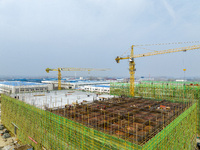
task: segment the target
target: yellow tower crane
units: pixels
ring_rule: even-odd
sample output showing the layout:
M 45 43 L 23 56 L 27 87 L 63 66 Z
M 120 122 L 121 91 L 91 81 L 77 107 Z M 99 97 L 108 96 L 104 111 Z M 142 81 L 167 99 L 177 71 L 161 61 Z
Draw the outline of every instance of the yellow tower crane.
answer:
M 87 72 L 92 71 L 107 71 L 111 69 L 101 69 L 87 68 L 60 68 L 54 69 L 46 68 L 46 72 L 49 73 L 51 71 L 58 71 L 58 90 L 61 90 L 61 71 L 89 71 Z
M 132 45 L 131 50 L 131 52 L 130 57 L 121 57 L 117 56 L 115 60 L 116 60 L 117 64 L 118 62 L 119 64 L 120 60 L 125 59 L 129 59 L 129 65 L 130 81 L 130 95 L 133 96 L 134 96 L 134 88 L 135 72 L 135 65 L 134 58 L 136 58 L 148 56 L 163 54 L 178 52 L 184 51 L 185 53 L 185 51 L 199 49 L 200 47 L 200 45 L 196 45 L 185 47 L 171 49 L 158 51 L 155 51 L 147 53 L 140 54 L 134 55 L 134 53 L 133 49 L 134 45 Z

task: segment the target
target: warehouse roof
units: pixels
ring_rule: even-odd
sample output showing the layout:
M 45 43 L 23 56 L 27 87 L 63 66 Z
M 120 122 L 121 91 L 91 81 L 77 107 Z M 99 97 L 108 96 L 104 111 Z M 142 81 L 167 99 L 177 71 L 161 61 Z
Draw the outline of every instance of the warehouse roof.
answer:
M 0 82 L 0 84 L 14 86 L 25 86 L 28 85 L 26 86 L 30 85 L 28 86 L 33 85 L 46 85 L 42 83 L 29 82 L 17 81 L 2 81 L 4 82 Z

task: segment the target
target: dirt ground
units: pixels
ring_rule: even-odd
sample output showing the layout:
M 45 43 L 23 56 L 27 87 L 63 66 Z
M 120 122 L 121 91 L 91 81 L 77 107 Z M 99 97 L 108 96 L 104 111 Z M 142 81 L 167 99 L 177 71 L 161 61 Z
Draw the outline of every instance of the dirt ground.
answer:
M 11 145 L 13 145 L 14 141 L 16 141 L 16 137 L 12 137 L 5 139 L 1 136 L 0 137 L 0 149 L 1 149 L 6 146 Z M 1 103 L 0 106 L 0 124 L 2 124 L 1 121 Z M 0 132 L 2 131 L 1 129 Z M 11 148 L 11 147 L 10 146 L 10 148 Z

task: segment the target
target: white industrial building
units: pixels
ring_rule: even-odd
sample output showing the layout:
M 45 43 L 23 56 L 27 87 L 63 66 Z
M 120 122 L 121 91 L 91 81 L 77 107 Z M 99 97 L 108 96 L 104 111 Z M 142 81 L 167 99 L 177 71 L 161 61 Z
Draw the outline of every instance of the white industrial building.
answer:
M 37 83 L 31 82 L 14 81 L 2 81 L 4 82 L 0 82 L 0 93 L 13 94 L 21 93 L 36 92 L 41 92 L 53 90 L 53 86 L 50 84 Z
M 61 84 L 62 89 L 79 89 L 83 87 L 84 86 L 86 86 L 93 85 L 91 86 L 96 85 L 103 85 L 101 84 L 105 85 L 109 85 L 110 83 L 110 81 L 98 81 L 82 80 L 74 80 L 72 81 L 62 81 Z M 46 81 L 42 81 L 42 83 L 52 84 L 53 88 L 56 89 L 57 89 L 58 85 L 58 81 L 54 81 L 48 80 Z
M 81 90 L 93 92 L 106 93 L 110 93 L 110 85 L 86 85 L 88 86 L 84 86 L 80 87 Z

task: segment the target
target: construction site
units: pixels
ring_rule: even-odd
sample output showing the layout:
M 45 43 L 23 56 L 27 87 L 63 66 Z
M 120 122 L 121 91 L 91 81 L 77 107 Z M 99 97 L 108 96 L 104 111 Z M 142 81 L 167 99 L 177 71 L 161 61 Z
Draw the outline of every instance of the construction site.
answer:
M 50 108 L 45 110 L 41 109 L 17 99 L 2 94 L 2 121 L 9 130 L 13 133 L 24 143 L 29 143 L 36 149 L 108 149 L 153 149 L 194 149 L 196 146 L 196 138 L 198 130 L 197 113 L 198 102 L 195 100 L 196 92 L 197 91 L 192 91 L 183 98 L 178 99 L 179 95 L 174 95 L 178 100 L 173 100 L 172 95 L 168 95 L 168 99 L 152 99 L 149 91 L 149 98 L 135 97 L 136 98 L 118 96 L 104 100 L 98 100 L 86 104 L 82 103 L 71 105 L 66 105 L 65 108 L 61 107 Z M 159 96 L 167 97 L 166 95 L 161 95 L 167 90 L 171 90 L 168 88 L 158 89 L 159 91 L 164 90 Z
M 94 70 L 99 71 L 106 71 L 106 69 L 68 68 L 46 69 L 47 72 L 54 71 L 58 71 L 58 91 L 44 91 L 40 93 L 25 91 L 16 95 L 2 94 L 1 99 L 1 118 L 2 122 L 10 132 L 14 134 L 21 142 L 32 145 L 37 150 L 45 149 L 46 150 L 102 150 L 143 150 L 184 149 L 191 150 L 196 149 L 196 140 L 197 136 L 200 132 L 200 87 L 198 82 L 188 82 L 146 81 L 135 84 L 135 65 L 134 58 L 169 53 L 196 49 L 200 49 L 200 45 L 193 46 L 137 55 L 133 55 L 133 45 L 131 48 L 131 56 L 122 58 L 118 56 L 115 60 L 119 63 L 120 60 L 125 59 L 129 60 L 130 81 L 127 83 L 110 82 L 110 94 L 101 95 L 97 93 L 70 91 L 62 90 L 61 83 L 61 71 L 90 71 Z
M 106 133 L 110 134 L 128 141 L 142 145 L 145 143 L 161 130 L 168 124 L 170 123 L 186 109 L 186 105 L 191 106 L 191 104 L 181 103 L 174 103 L 166 101 L 154 101 L 146 99 L 138 98 L 114 98 L 104 101 L 99 101 L 86 105 L 79 105 L 72 107 L 50 111 L 56 114 L 78 122 L 87 126 Z

